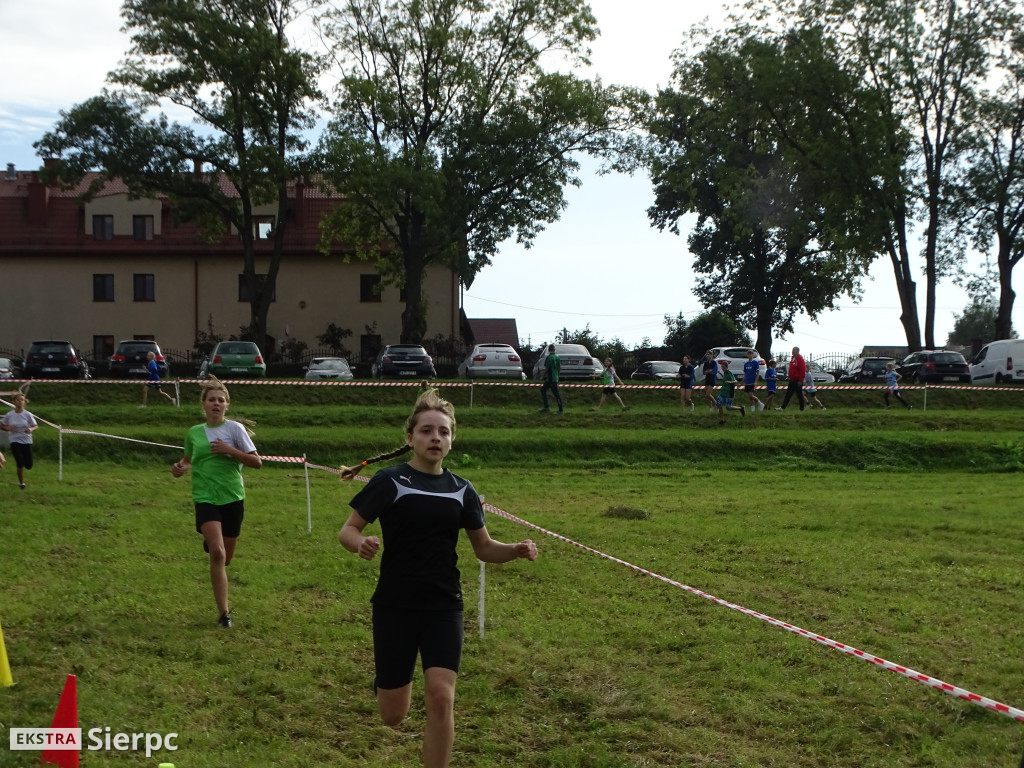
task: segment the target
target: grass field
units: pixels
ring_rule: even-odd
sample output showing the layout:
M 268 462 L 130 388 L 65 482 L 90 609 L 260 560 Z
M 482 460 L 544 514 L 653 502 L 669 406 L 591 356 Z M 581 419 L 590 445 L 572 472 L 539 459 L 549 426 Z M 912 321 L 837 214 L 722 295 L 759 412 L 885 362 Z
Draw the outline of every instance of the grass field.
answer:
M 593 409 L 598 390 L 567 390 L 564 417 L 539 416 L 534 388 L 446 389 L 458 409 L 458 435 L 447 465 L 471 480 L 490 503 L 541 528 L 692 587 L 1016 707 L 1024 707 L 1021 475 L 1024 465 L 1024 392 L 940 390 L 906 391 L 915 411 L 882 410 L 877 390 L 820 391 L 828 411 L 732 415 L 723 427 L 710 412 L 681 413 L 672 390 L 626 390 L 627 411 Z M 0 689 L 0 724 L 6 727 L 48 727 L 66 675 L 77 675 L 80 727 L 130 733 L 179 733 L 176 752 L 84 751 L 81 765 L 204 768 L 418 765 L 422 706 L 397 731 L 379 725 L 373 701 L 369 606 L 377 569 L 340 548 L 335 538 L 355 488 L 322 471 L 309 475 L 313 531 L 307 532 L 306 487 L 301 465 L 271 464 L 247 474 L 247 518 L 230 576 L 235 627 L 218 630 L 200 539 L 193 529 L 188 480 L 170 477 L 175 450 L 86 435 L 63 436 L 63 480 L 59 480 L 56 429 L 37 431 L 37 465 L 19 492 L 12 461 L 0 475 L 0 622 L 16 686 Z M 501 540 L 536 539 L 541 558 L 486 569 L 486 635 L 477 636 L 479 567 L 465 541 L 460 545 L 468 637 L 456 697 L 455 766 L 618 768 L 628 766 L 877 766 L 1015 766 L 1024 747 L 1022 724 L 809 641 L 492 513 L 487 526 Z M 233 386 L 232 414 L 256 419 L 256 442 L 263 455 L 305 455 L 316 464 L 350 463 L 398 445 L 413 392 L 402 388 L 297 388 Z M 193 386 L 180 410 L 159 403 L 139 411 L 137 386 L 35 384 L 29 410 L 65 427 L 176 445 L 200 415 Z M 36 766 L 38 753 L 0 750 L 0 767 Z

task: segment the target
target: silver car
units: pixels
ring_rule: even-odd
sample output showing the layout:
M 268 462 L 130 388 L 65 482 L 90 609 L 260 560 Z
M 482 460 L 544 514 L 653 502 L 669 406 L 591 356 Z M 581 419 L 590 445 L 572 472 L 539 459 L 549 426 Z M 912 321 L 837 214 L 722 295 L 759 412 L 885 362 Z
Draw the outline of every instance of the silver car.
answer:
M 312 359 L 306 369 L 305 380 L 335 380 L 350 381 L 355 378 L 347 359 L 339 357 L 317 357 Z
M 560 370 L 559 379 L 581 379 L 592 380 L 601 377 L 604 371 L 604 367 L 599 360 L 592 355 L 585 346 L 577 344 L 554 344 L 555 352 L 560 360 Z M 547 344 L 534 366 L 532 374 L 534 379 L 543 380 L 545 373 L 545 363 L 549 354 Z
M 526 379 L 520 356 L 511 345 L 496 343 L 486 343 L 476 345 L 466 358 L 458 367 L 458 375 L 467 379 L 499 378 Z
M 0 379 L 13 379 L 13 366 L 11 360 L 7 358 L 0 358 Z

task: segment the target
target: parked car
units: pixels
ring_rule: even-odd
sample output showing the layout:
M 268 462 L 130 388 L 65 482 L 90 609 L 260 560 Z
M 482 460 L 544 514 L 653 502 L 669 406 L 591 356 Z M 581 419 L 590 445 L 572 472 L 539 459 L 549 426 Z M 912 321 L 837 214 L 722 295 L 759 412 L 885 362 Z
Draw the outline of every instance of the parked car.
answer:
M 604 367 L 583 345 L 575 344 L 554 344 L 555 352 L 560 358 L 560 370 L 559 379 L 597 379 L 603 375 Z M 545 363 L 549 354 L 547 345 L 545 345 L 541 354 L 535 364 L 532 373 L 534 379 L 544 380 L 545 372 Z
M 221 341 L 214 348 L 206 367 L 206 376 L 199 376 L 203 378 L 213 376 L 222 379 L 245 377 L 252 378 L 261 378 L 266 376 L 266 366 L 264 358 L 258 347 L 254 342 L 244 341 Z
M 971 379 L 970 369 L 964 357 L 958 352 L 947 350 L 923 350 L 909 354 L 897 367 L 904 383 L 919 384 L 929 382 L 953 383 L 955 382 L 970 383 Z
M 371 367 L 371 376 L 375 378 L 396 377 L 411 377 L 434 378 L 436 374 L 432 359 L 423 346 L 406 344 L 385 345 L 380 352 Z
M 805 360 L 807 372 L 811 374 L 814 384 L 835 383 L 835 376 L 825 370 L 819 363 Z M 779 381 L 788 380 L 788 362 L 779 362 L 777 369 L 777 374 Z
M 22 369 L 24 378 L 44 378 L 85 379 L 91 377 L 91 372 L 87 364 L 70 342 L 58 340 L 33 341 L 23 362 Z
M 1024 340 L 1019 339 L 993 341 L 982 347 L 976 355 L 969 362 L 972 381 L 985 383 L 990 382 L 999 383 L 1024 381 Z
M 679 380 L 679 371 L 681 363 L 670 361 L 648 361 L 640 364 L 636 370 L 630 375 L 630 379 L 643 380 Z
M 743 367 L 747 361 L 747 352 L 753 348 L 737 346 L 724 346 L 722 347 L 713 347 L 711 350 L 714 357 L 719 363 L 726 360 L 729 362 L 729 368 L 738 381 L 743 382 Z M 752 350 L 759 365 L 759 378 L 763 379 L 767 369 L 766 362 L 756 350 Z M 699 374 L 704 358 L 702 354 L 694 364 Z M 700 377 L 703 382 L 703 376 Z
M 156 341 L 142 340 L 124 340 L 119 343 L 109 361 L 108 373 L 111 378 L 147 377 L 148 352 L 154 352 L 158 370 L 158 375 L 162 378 L 166 377 L 168 370 L 168 365 Z
M 894 358 L 880 357 L 862 357 L 853 361 L 839 377 L 839 383 L 883 383 L 887 363 L 895 363 Z
M 458 375 L 469 379 L 478 378 L 501 378 L 522 379 L 526 378 L 520 356 L 511 345 L 496 343 L 485 343 L 476 345 L 458 367 Z
M 355 378 L 347 359 L 340 357 L 318 357 L 312 359 L 306 369 L 305 380 L 337 380 L 350 381 Z
M 0 380 L 5 379 L 10 379 L 14 378 L 14 368 L 11 360 L 7 358 L 0 358 Z

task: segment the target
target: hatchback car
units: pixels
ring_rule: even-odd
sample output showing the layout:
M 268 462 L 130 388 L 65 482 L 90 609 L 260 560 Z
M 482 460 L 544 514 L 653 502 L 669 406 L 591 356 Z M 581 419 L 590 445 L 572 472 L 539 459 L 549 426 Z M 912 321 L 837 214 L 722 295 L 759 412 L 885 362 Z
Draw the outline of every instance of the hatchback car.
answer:
M 467 379 L 482 378 L 486 379 L 497 378 L 524 379 L 525 375 L 521 358 L 514 348 L 508 344 L 492 343 L 476 344 L 473 349 L 458 367 L 458 375 Z
M 970 368 L 965 358 L 958 352 L 946 350 L 923 350 L 909 354 L 898 364 L 897 369 L 904 381 L 916 384 L 931 382 L 954 383 L 971 383 Z
M 148 376 L 148 353 L 153 351 L 158 369 L 158 375 L 162 378 L 166 377 L 168 370 L 168 365 L 157 343 L 153 341 L 143 340 L 126 340 L 119 343 L 109 361 L 108 375 L 113 378 L 144 377 Z
M 765 361 L 755 349 L 738 346 L 724 346 L 711 348 L 714 358 L 720 363 L 727 360 L 729 364 L 729 369 L 738 380 L 742 382 L 743 378 L 743 366 L 747 363 L 747 350 L 752 350 L 759 365 L 759 378 L 763 380 L 767 367 Z M 705 356 L 700 356 L 694 363 L 699 374 Z
M 205 376 L 214 376 L 221 379 L 244 377 L 255 378 L 261 378 L 266 376 L 266 366 L 265 361 L 258 347 L 254 342 L 244 341 L 221 341 L 214 348 L 206 365 Z
M 603 375 L 604 367 L 583 345 L 575 344 L 554 344 L 555 352 L 558 356 L 560 361 L 560 379 L 597 379 Z M 545 363 L 549 354 L 548 347 L 546 344 L 534 366 L 532 373 L 534 379 L 543 380 L 545 375 Z
M 87 364 L 70 342 L 58 340 L 33 341 L 23 362 L 22 369 L 25 378 L 52 378 L 81 379 L 90 378 L 90 370 Z
M 436 374 L 432 359 L 423 346 L 407 344 L 385 345 L 380 352 L 371 367 L 371 376 L 375 378 L 395 377 L 400 378 L 411 377 L 434 378 Z
M 14 368 L 11 360 L 7 358 L 0 358 L 0 380 L 5 379 L 10 379 L 14 378 Z
M 641 380 L 678 380 L 681 363 L 670 361 L 648 361 L 640 364 L 636 370 L 630 375 L 630 379 Z
M 895 359 L 883 357 L 862 357 L 853 361 L 839 377 L 839 383 L 877 383 L 883 381 L 887 363 L 895 363 Z
M 305 380 L 337 380 L 350 381 L 355 378 L 347 359 L 339 357 L 318 357 L 312 359 L 306 369 Z

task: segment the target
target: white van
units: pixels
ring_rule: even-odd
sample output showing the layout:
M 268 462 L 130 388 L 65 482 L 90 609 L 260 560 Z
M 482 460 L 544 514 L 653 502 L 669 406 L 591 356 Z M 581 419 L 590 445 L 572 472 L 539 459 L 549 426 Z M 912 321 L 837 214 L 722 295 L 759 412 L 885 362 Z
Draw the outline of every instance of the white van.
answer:
M 1024 339 L 1011 339 L 991 342 L 983 347 L 970 361 L 972 382 L 979 383 L 1024 382 Z

